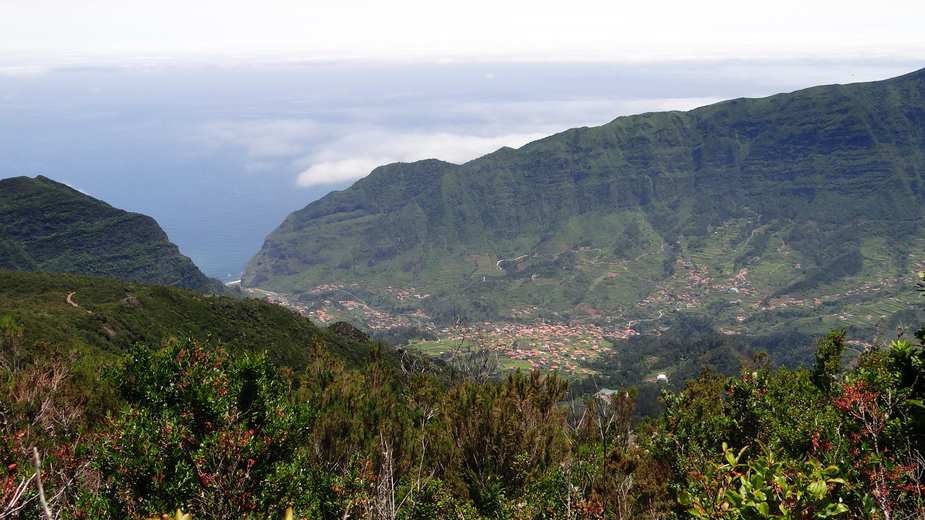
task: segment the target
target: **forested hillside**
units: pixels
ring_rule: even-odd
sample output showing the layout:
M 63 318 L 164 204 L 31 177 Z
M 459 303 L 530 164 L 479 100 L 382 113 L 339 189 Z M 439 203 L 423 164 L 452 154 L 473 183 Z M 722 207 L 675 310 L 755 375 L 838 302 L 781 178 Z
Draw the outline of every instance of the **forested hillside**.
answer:
M 632 429 L 637 388 L 616 388 L 585 400 L 569 398 L 569 383 L 555 374 L 517 372 L 494 382 L 450 381 L 419 365 L 387 363 L 381 346 L 368 350 L 368 361 L 351 369 L 329 352 L 324 337 L 313 337 L 302 369 L 277 368 L 264 353 L 227 346 L 216 338 L 169 340 L 160 345 L 137 345 L 103 370 L 69 345 L 43 341 L 27 344 L 26 315 L 0 318 L 0 405 L 3 433 L 0 451 L 0 518 L 141 518 L 192 514 L 192 518 L 561 519 L 776 518 L 919 519 L 925 503 L 925 378 L 925 329 L 847 360 L 844 334 L 836 331 L 819 340 L 811 368 L 773 369 L 762 354 L 743 361 L 738 376 L 728 377 L 705 368 L 678 392 L 663 391 L 665 413 Z
M 23 328 L 23 345 L 44 341 L 105 360 L 117 358 L 139 343 L 156 348 L 165 343 L 191 337 L 218 342 L 229 348 L 265 353 L 275 365 L 301 371 L 306 367 L 313 341 L 323 341 L 331 353 L 351 368 L 358 368 L 369 361 L 369 336 L 347 324 L 339 323 L 320 328 L 307 319 L 283 307 L 255 299 L 243 300 L 223 295 L 207 294 L 176 287 L 158 286 L 90 276 L 0 271 L 0 315 L 9 317 Z M 398 364 L 400 355 L 387 347 L 381 354 L 390 364 Z
M 0 180 L 0 269 L 94 275 L 146 283 L 184 287 L 205 292 L 222 292 L 222 283 L 205 276 L 188 257 L 182 255 L 176 245 L 170 242 L 166 234 L 151 217 L 121 210 L 55 181 L 40 176 L 35 178 L 19 177 Z

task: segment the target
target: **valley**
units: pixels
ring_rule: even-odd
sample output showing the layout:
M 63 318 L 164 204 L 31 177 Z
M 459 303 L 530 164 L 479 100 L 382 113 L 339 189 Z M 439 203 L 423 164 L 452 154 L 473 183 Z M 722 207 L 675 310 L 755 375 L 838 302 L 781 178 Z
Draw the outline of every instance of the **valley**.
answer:
M 488 349 L 498 358 L 500 372 L 518 369 L 554 370 L 574 379 L 596 373 L 593 364 L 602 354 L 621 352 L 621 340 L 638 335 L 658 336 L 671 330 L 670 320 L 679 314 L 709 319 L 715 330 L 730 335 L 763 336 L 792 330 L 817 337 L 845 327 L 855 350 L 895 337 L 897 329 L 916 324 L 922 315 L 911 289 L 916 273 L 925 269 L 925 239 L 911 240 L 909 249 L 920 251 L 898 259 L 891 245 L 875 239 L 860 241 L 861 265 L 853 276 L 826 281 L 806 268 L 806 255 L 788 246 L 785 233 L 751 225 L 748 220 L 732 220 L 702 237 L 679 237 L 674 246 L 650 242 L 631 260 L 625 260 L 585 246 L 553 255 L 522 255 L 508 261 L 486 253 L 470 255 L 471 271 L 468 282 L 457 289 L 460 293 L 475 295 L 483 314 L 473 319 L 460 314 L 448 322 L 435 320 L 428 312 L 441 308 L 432 293 L 441 289 L 425 283 L 411 286 L 348 284 L 323 284 L 295 295 L 250 288 L 247 293 L 288 307 L 322 325 L 344 320 L 369 331 L 375 337 L 404 329 L 403 344 L 446 360 L 471 350 Z M 580 284 L 581 300 L 574 307 L 562 289 Z M 795 286 L 795 281 L 814 279 L 814 285 Z M 779 287 L 794 287 L 793 293 L 782 293 Z M 765 244 L 760 250 L 754 247 L 759 240 Z
M 124 212 L 44 177 L 0 180 L 0 303 L 0 450 L 8 516 L 38 518 L 44 480 L 61 518 L 167 518 L 163 511 L 193 511 L 200 518 L 450 518 L 758 518 L 772 511 L 802 518 L 918 518 L 925 502 L 922 462 L 925 451 L 925 318 L 920 307 L 925 281 L 925 70 L 882 82 L 821 87 L 761 99 L 728 101 L 694 110 L 623 117 L 599 128 L 578 128 L 460 165 L 436 160 L 384 165 L 346 190 L 332 192 L 285 218 L 231 288 L 206 278 L 149 217 Z
M 695 331 L 739 339 L 749 346 L 726 351 L 731 356 L 751 356 L 749 348 L 769 351 L 777 364 L 811 364 L 814 339 L 844 328 L 855 350 L 892 339 L 924 318 L 912 297 L 917 273 L 925 269 L 925 173 L 921 159 L 925 144 L 925 70 L 882 81 L 817 87 L 755 99 L 734 99 L 683 112 L 659 112 L 620 117 L 602 126 L 574 128 L 515 149 L 505 148 L 460 165 L 434 159 L 380 166 L 345 190 L 333 192 L 292 213 L 269 236 L 244 270 L 241 287 L 258 296 L 263 291 L 321 324 L 347 321 L 397 345 L 414 345 L 445 360 L 489 345 L 505 370 L 530 367 L 557 371 L 579 379 L 626 355 L 624 343 L 644 351 L 643 342 L 684 333 L 684 323 L 696 322 Z M 620 380 L 632 385 L 651 374 L 635 373 Z M 687 359 L 688 368 L 707 362 Z M 658 360 L 650 368 L 671 369 Z

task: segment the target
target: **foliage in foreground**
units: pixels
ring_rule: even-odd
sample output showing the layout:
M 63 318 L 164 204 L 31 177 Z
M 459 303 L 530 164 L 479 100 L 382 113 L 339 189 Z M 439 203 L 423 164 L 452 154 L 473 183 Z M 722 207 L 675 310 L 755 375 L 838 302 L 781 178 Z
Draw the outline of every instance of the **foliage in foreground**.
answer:
M 925 503 L 925 377 L 925 328 L 917 333 L 915 343 L 903 340 L 869 350 L 843 369 L 844 333 L 834 332 L 818 342 L 815 367 L 773 370 L 763 355 L 743 364 L 740 377 L 724 377 L 706 368 L 678 394 L 665 392 L 666 413 L 631 430 L 636 394 L 632 388 L 583 403 L 564 403 L 567 384 L 556 375 L 518 372 L 501 381 L 450 386 L 410 366 L 385 363 L 380 346 L 369 349 L 371 363 L 350 371 L 317 340 L 311 346 L 305 371 L 279 370 L 264 355 L 230 349 L 214 342 L 170 341 L 155 352 L 139 344 L 101 378 L 76 355 L 47 344 L 23 345 L 21 326 L 9 318 L 0 321 L 3 441 L 0 445 L 0 518 L 45 518 L 37 483 L 41 480 L 51 516 L 60 518 L 145 517 L 179 509 L 195 518 L 284 518 L 289 507 L 302 518 L 502 518 L 506 519 L 817 518 L 918 518 Z M 34 471 L 33 447 L 39 452 L 41 472 Z

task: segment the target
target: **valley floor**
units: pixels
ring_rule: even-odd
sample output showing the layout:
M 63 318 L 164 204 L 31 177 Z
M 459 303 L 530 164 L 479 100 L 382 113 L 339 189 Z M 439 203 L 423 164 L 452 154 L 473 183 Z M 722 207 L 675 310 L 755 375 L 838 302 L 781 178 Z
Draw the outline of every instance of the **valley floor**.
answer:
M 510 309 L 510 321 L 439 327 L 421 310 L 394 315 L 377 309 L 350 295 L 350 288 L 342 285 L 322 285 L 316 289 L 319 294 L 330 294 L 333 290 L 347 295 L 341 300 L 325 299 L 308 304 L 292 295 L 252 288 L 246 290 L 249 295 L 288 307 L 322 325 L 338 321 L 347 321 L 364 325 L 375 335 L 398 327 L 418 327 L 431 333 L 437 338 L 431 341 L 411 340 L 410 344 L 428 354 L 447 359 L 476 350 L 488 350 L 498 357 L 502 371 L 521 369 L 530 370 L 557 371 L 567 376 L 580 377 L 596 373 L 590 366 L 595 359 L 615 349 L 614 341 L 641 334 L 658 336 L 668 329 L 661 318 L 673 313 L 709 311 L 706 302 L 721 294 L 727 303 L 725 307 L 726 323 L 718 319 L 719 330 L 727 334 L 748 333 L 782 316 L 789 316 L 812 326 L 820 333 L 844 327 L 872 330 L 874 337 L 893 314 L 908 309 L 917 309 L 905 280 L 897 277 L 884 277 L 833 293 L 798 299 L 785 295 L 773 298 L 764 296 L 752 286 L 746 268 L 727 280 L 708 277 L 705 270 L 682 267 L 681 272 L 634 306 L 631 320 L 622 315 L 605 316 L 590 308 L 578 319 L 553 323 L 546 317 L 551 313 L 536 306 Z M 390 287 L 384 289 L 399 301 L 426 297 L 413 288 Z M 871 343 L 867 338 L 851 341 L 854 350 L 860 351 Z M 645 379 L 654 380 L 657 374 L 644 374 Z M 913 265 L 918 269 L 925 267 L 921 261 Z

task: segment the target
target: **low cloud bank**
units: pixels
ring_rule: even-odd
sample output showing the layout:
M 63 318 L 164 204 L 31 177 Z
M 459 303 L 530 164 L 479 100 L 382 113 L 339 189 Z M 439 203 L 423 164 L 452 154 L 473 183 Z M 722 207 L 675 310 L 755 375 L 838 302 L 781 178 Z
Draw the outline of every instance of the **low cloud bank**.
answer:
M 492 137 L 482 137 L 444 133 L 426 134 L 420 133 L 395 134 L 382 131 L 347 136 L 316 156 L 304 158 L 301 162 L 312 163 L 298 175 L 297 184 L 303 187 L 344 182 L 362 178 L 378 166 L 396 162 L 410 162 L 432 158 L 460 164 L 494 151 L 504 146 L 517 147 L 546 136 L 539 133 L 511 134 Z

